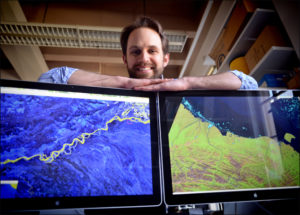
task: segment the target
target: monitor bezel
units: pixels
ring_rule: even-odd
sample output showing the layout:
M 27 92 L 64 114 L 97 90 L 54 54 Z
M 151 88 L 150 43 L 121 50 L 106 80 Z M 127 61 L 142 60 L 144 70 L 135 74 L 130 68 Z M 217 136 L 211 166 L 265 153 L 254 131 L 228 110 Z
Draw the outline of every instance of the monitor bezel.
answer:
M 169 206 L 174 206 L 194 204 L 201 204 L 227 202 L 245 202 L 270 200 L 281 199 L 295 199 L 300 198 L 300 187 L 275 188 L 243 190 L 227 190 L 212 192 L 195 193 L 173 194 L 172 187 L 171 167 L 170 162 L 169 144 L 165 110 L 166 104 L 166 98 L 171 97 L 178 99 L 183 97 L 202 96 L 209 96 L 207 97 L 216 96 L 230 96 L 234 97 L 243 96 L 268 96 L 270 95 L 277 96 L 286 90 L 265 90 L 224 90 L 190 90 L 178 92 L 161 92 L 159 95 L 160 121 L 161 126 L 162 152 L 163 173 L 164 187 L 164 203 Z M 294 94 L 300 97 L 300 90 L 292 90 Z
M 81 208 L 85 209 L 102 208 L 109 208 L 113 207 L 117 208 L 140 207 L 157 207 L 162 204 L 161 181 L 159 163 L 159 141 L 157 129 L 158 124 L 157 121 L 156 96 L 155 92 L 146 92 L 114 88 L 104 88 L 72 85 L 58 84 L 34 82 L 9 80 L 0 79 L 0 87 L 12 87 L 30 89 L 49 90 L 53 91 L 74 92 L 100 94 L 125 96 L 144 97 L 149 98 L 150 114 L 151 143 L 152 167 L 153 195 L 110 196 L 77 197 L 64 197 L 42 198 L 24 198 L 4 199 L 0 199 L 1 203 L 0 211 L 13 211 L 26 210 L 33 211 L 37 210 L 68 209 Z

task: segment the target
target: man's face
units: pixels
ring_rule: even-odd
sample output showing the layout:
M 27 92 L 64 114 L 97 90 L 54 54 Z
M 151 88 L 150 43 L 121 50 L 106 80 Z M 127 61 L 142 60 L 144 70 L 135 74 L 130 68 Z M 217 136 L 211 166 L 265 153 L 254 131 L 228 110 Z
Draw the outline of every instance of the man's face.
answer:
M 169 54 L 164 55 L 162 48 L 162 43 L 159 34 L 153 30 L 149 28 L 142 27 L 134 30 L 129 36 L 127 45 L 126 56 L 123 57 L 124 62 L 127 66 L 128 71 L 131 78 L 159 78 L 169 61 Z

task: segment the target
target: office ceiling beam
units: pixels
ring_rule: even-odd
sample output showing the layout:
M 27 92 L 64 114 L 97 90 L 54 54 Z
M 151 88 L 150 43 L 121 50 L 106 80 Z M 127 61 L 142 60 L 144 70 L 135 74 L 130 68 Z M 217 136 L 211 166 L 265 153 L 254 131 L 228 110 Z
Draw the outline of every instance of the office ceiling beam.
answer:
M 44 54 L 44 59 L 47 61 L 51 61 L 74 62 L 93 63 L 102 63 L 119 64 L 123 64 L 123 61 L 121 57 L 119 56 L 112 56 L 108 57 L 102 56 L 86 56 L 82 55 L 62 54 L 50 54 L 46 53 L 48 54 Z M 169 65 L 171 65 L 182 66 L 184 62 L 184 59 L 171 59 L 169 63 Z
M 48 67 L 38 46 L 23 46 L 19 45 L 15 46 L 9 45 L 1 45 L 1 49 L 8 59 L 21 79 L 27 81 L 33 81 L 37 80 L 40 75 L 48 70 Z M 0 0 L 0 12 L 2 21 L 17 22 L 27 22 L 26 18 L 18 1 L 16 0 Z
M 231 11 L 235 4 L 235 0 L 217 1 L 210 0 L 207 5 L 206 12 L 203 17 L 200 23 L 198 28 L 194 39 L 185 62 L 180 73 L 180 77 L 185 76 L 199 76 L 206 75 L 211 65 L 207 65 L 206 61 L 211 50 L 220 33 L 224 26 L 226 21 L 229 16 Z

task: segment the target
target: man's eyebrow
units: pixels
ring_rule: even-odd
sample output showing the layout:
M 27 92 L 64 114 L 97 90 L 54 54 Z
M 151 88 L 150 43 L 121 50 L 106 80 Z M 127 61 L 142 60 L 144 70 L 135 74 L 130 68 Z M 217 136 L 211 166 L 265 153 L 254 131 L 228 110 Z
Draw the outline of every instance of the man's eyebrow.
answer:
M 129 49 L 140 49 L 140 47 L 135 45 L 134 46 L 130 46 Z
M 149 48 L 159 49 L 159 47 L 155 45 L 151 45 L 153 46 L 149 46 Z
M 130 51 L 132 49 L 139 49 L 143 48 L 135 45 L 129 47 Z M 149 45 L 151 46 L 147 46 L 147 48 L 158 49 L 159 49 L 159 47 L 155 45 Z

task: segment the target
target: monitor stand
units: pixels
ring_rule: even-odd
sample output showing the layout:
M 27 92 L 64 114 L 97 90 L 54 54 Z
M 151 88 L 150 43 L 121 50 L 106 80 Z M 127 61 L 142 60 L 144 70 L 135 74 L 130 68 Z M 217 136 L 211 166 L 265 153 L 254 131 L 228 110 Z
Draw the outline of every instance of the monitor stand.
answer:
M 177 214 L 182 215 L 205 215 L 209 214 L 218 215 L 223 215 L 224 213 L 224 207 L 222 203 L 209 203 L 211 204 L 192 205 L 187 205 L 170 208 L 168 208 L 168 214 L 173 215 Z
M 189 205 L 178 207 L 168 208 L 168 215 L 239 215 L 241 214 L 246 215 L 261 214 L 259 215 L 282 214 L 300 214 L 300 204 L 299 206 L 300 199 L 300 195 L 298 199 L 269 200 L 253 202 L 232 202 L 212 204 L 196 205 Z

